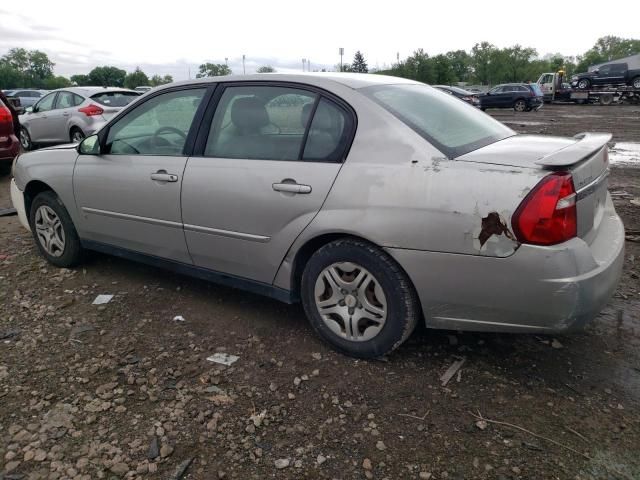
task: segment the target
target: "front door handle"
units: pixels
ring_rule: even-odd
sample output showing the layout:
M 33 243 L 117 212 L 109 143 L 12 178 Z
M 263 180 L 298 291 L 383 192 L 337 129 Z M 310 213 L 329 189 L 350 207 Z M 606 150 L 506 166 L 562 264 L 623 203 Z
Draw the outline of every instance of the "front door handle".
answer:
M 164 170 L 159 170 L 158 172 L 154 173 L 151 174 L 150 178 L 155 181 L 164 182 L 177 182 L 178 180 L 178 176 L 174 174 L 170 174 L 168 173 Z
M 281 192 L 299 194 L 307 194 L 311 193 L 312 189 L 310 185 L 299 184 L 294 182 L 292 183 L 286 183 L 276 183 L 272 184 L 273 190 Z

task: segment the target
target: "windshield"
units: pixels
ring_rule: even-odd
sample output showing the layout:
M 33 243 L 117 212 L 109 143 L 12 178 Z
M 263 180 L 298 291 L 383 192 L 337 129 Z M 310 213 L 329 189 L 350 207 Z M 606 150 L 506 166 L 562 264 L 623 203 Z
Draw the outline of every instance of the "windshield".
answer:
M 451 96 L 426 85 L 413 84 L 411 85 L 389 85 L 365 87 L 359 90 L 394 115 L 422 136 L 449 158 L 454 158 L 516 134 L 514 131 L 474 107 Z

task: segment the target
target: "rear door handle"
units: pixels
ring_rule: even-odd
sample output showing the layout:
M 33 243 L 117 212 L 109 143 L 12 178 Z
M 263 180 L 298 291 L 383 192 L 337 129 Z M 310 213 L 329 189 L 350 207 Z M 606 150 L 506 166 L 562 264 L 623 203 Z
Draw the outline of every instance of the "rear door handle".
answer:
M 155 181 L 166 182 L 177 182 L 178 180 L 178 176 L 174 174 L 170 174 L 163 170 L 151 174 L 150 178 Z
M 312 189 L 310 185 L 299 184 L 295 183 L 273 183 L 272 187 L 274 191 L 299 194 L 307 194 L 311 193 Z

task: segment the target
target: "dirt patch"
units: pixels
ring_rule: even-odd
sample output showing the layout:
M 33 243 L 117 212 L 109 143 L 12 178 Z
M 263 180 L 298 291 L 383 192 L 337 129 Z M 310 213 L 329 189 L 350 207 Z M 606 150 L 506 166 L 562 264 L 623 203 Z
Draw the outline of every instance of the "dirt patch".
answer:
M 300 308 L 111 257 L 94 254 L 82 268 L 61 271 L 48 265 L 38 255 L 30 236 L 20 228 L 15 216 L 0 219 L 0 460 L 7 478 L 134 478 L 167 479 L 179 474 L 191 479 L 337 478 L 526 479 L 530 478 L 587 479 L 640 478 L 640 283 L 640 243 L 628 242 L 623 276 L 615 296 L 597 320 L 584 333 L 554 338 L 529 335 L 460 334 L 419 329 L 402 348 L 384 361 L 362 362 L 336 354 L 316 339 Z M 498 111 L 495 117 L 545 118 L 544 134 L 571 135 L 583 131 L 612 131 L 620 141 L 640 141 L 637 107 L 545 106 L 544 111 L 519 114 Z M 639 208 L 629 201 L 640 196 L 640 169 L 613 168 L 609 188 L 628 231 L 640 231 Z M 230 367 L 206 360 L 216 352 L 240 356 Z M 462 368 L 442 387 L 441 376 L 459 358 L 466 358 Z M 0 208 L 8 205 L 8 178 L 0 178 Z M 478 411 L 484 418 L 517 425 L 539 436 L 500 424 L 477 422 Z M 106 305 L 91 305 L 98 294 L 115 295 Z M 618 122 L 619 115 L 632 118 L 633 122 Z M 522 130 L 542 128 L 525 124 Z

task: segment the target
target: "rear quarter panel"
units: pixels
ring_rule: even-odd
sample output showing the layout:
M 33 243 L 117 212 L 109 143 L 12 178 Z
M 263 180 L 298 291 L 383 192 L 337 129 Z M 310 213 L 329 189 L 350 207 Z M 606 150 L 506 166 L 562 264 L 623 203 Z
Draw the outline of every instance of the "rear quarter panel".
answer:
M 474 163 L 448 159 L 419 135 L 381 108 L 367 100 L 348 99 L 358 112 L 358 129 L 350 152 L 321 211 L 295 242 L 276 277 L 276 284 L 288 288 L 287 271 L 291 269 L 297 250 L 314 237 L 331 233 L 340 233 L 362 237 L 382 247 L 453 253 L 490 257 L 509 257 L 520 247 L 512 233 L 511 218 L 520 202 L 545 173 L 542 169 Z

